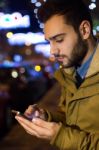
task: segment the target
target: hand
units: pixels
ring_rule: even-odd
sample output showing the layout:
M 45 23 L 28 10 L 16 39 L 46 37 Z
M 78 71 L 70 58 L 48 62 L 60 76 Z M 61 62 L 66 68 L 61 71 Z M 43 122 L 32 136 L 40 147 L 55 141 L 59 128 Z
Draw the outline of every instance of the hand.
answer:
M 35 105 L 30 105 L 26 110 L 24 114 L 26 116 L 29 118 L 31 118 L 31 120 L 36 117 L 37 118 L 44 119 L 42 120 L 47 120 L 48 118 L 47 114 L 44 109 L 40 108 L 39 108 L 37 104 L 33 104 Z
M 58 132 L 60 125 L 57 123 L 52 122 L 48 122 L 38 118 L 35 118 L 31 121 L 28 120 L 23 118 L 24 117 L 17 116 L 15 117 L 16 119 L 20 124 L 26 131 L 28 133 L 39 138 L 45 139 L 47 140 L 51 140 L 56 133 Z

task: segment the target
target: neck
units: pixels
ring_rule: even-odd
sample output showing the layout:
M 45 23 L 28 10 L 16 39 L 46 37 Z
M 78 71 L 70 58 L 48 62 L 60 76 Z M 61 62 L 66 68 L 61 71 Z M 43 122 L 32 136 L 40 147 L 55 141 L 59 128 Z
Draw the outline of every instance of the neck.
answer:
M 90 37 L 87 41 L 88 45 L 88 51 L 81 64 L 85 63 L 92 54 L 94 52 L 97 42 L 95 38 L 94 37 Z

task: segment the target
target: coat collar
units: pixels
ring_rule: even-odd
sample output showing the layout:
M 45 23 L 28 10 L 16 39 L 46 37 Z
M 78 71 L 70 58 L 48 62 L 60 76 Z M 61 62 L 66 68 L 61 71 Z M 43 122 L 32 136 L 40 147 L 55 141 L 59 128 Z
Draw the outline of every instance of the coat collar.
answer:
M 87 77 L 91 76 L 92 75 L 97 73 L 98 71 L 99 73 L 99 43 L 98 43 L 95 54 L 94 55 L 91 63 L 87 73 L 86 76 Z

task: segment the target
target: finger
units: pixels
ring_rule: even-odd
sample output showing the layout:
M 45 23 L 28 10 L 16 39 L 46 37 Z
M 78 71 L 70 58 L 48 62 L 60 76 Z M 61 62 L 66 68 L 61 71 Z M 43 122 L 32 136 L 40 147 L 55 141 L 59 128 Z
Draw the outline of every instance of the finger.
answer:
M 24 127 L 24 129 L 28 131 L 29 130 L 30 130 L 33 123 L 30 121 L 28 121 L 28 120 L 21 117 L 16 117 L 18 116 L 15 117 L 19 124 Z M 36 131 L 33 131 L 33 128 L 32 131 L 34 132 Z
M 32 121 L 34 124 L 43 128 L 49 129 L 50 128 L 54 125 L 53 124 L 52 122 L 48 122 L 39 118 L 33 118 Z
M 29 115 L 34 111 L 33 106 L 34 105 L 30 105 L 26 110 L 24 113 L 25 115 Z
M 18 121 L 24 129 L 33 135 L 40 138 L 44 138 L 47 137 L 48 132 L 47 129 L 40 127 L 25 119 L 21 117 L 16 117 Z
M 27 133 L 38 138 L 46 139 L 48 138 L 44 135 L 42 136 L 35 134 L 35 135 L 29 131 L 24 130 L 27 132 Z
M 20 124 L 23 124 L 30 128 L 31 128 L 36 131 L 36 132 L 42 130 L 43 128 L 45 131 L 45 127 L 44 129 L 43 125 L 41 127 L 39 123 L 39 127 L 37 124 L 35 124 L 32 122 L 22 117 L 18 116 L 16 116 L 15 119 L 17 119 Z M 40 118 L 40 120 L 41 120 L 41 119 Z
M 39 109 L 41 113 L 45 113 L 44 109 L 42 108 Z
M 33 136 L 37 136 L 35 135 L 30 132 L 26 130 L 25 130 L 27 133 Z
M 36 110 L 34 114 L 36 116 L 34 117 L 39 117 L 40 116 L 40 112 Z
M 18 120 L 17 119 L 18 122 L 24 129 L 27 133 L 34 136 L 38 136 L 38 132 L 37 134 L 33 129 L 30 128 L 26 125 Z

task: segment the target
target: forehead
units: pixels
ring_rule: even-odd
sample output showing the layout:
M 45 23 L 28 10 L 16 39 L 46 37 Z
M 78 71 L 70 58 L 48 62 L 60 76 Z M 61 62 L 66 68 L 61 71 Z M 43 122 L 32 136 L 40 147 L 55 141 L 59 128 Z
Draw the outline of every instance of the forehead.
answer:
M 66 24 L 65 20 L 64 22 L 64 17 L 63 16 L 55 15 L 49 19 L 44 25 L 44 29 L 45 37 L 47 40 L 48 38 L 58 34 L 65 33 L 71 30 L 72 27 L 72 29 L 74 28 L 70 25 Z

